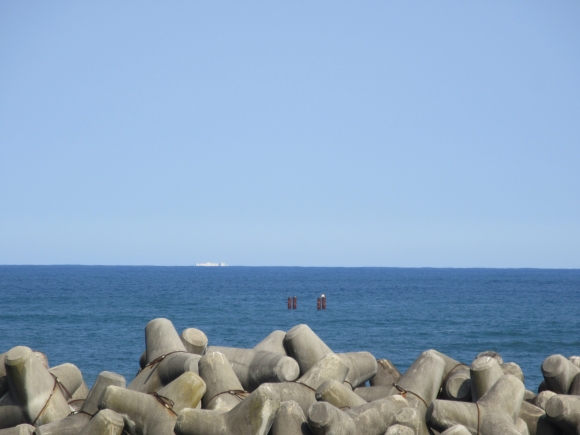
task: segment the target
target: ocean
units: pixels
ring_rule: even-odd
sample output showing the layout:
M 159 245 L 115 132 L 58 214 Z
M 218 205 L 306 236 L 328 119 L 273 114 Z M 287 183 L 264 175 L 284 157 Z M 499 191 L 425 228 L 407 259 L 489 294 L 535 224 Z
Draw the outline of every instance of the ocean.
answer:
M 130 382 L 139 368 L 139 358 L 144 349 L 144 328 L 149 321 L 158 317 L 170 318 L 179 334 L 185 328 L 195 327 L 205 332 L 211 345 L 252 347 L 276 328 L 285 331 L 298 324 L 306 323 L 336 352 L 369 351 L 377 358 L 389 358 L 403 373 L 424 350 L 435 349 L 469 365 L 479 352 L 493 349 L 501 354 L 505 362 L 516 362 L 524 371 L 526 388 L 536 391 L 542 379 L 541 364 L 551 354 L 580 355 L 580 270 L 497 269 L 364 268 L 234 267 L 27 266 L 0 266 L 0 353 L 18 345 L 25 345 L 45 353 L 51 366 L 69 362 L 80 367 L 89 388 L 102 370 L 120 373 Z M 327 299 L 327 310 L 317 311 L 317 299 L 323 293 Z M 287 310 L 287 299 L 297 295 L 297 310 Z

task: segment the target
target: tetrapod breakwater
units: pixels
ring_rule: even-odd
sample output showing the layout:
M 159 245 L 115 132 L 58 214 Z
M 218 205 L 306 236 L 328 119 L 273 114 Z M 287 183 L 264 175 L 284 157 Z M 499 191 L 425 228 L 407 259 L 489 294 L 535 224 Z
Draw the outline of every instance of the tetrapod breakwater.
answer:
M 523 371 L 516 362 L 505 361 L 494 350 L 484 350 L 469 361 L 458 361 L 434 349 L 423 351 L 403 374 L 389 359 L 379 359 L 363 349 L 357 352 L 335 353 L 307 324 L 299 324 L 287 331 L 274 330 L 252 348 L 213 346 L 204 332 L 195 328 L 187 328 L 179 334 L 169 319 L 156 318 L 145 326 L 145 349 L 136 365 L 137 375 L 128 383 L 122 375 L 107 371 L 100 373 L 92 387 L 88 388 L 79 369 L 72 362 L 51 367 L 45 353 L 22 346 L 17 346 L 0 355 L 0 435 L 32 434 L 43 435 L 223 435 L 385 435 L 470 434 L 474 435 L 519 434 L 523 435 L 580 434 L 580 356 L 549 355 L 539 367 L 544 379 L 535 391 L 525 390 Z

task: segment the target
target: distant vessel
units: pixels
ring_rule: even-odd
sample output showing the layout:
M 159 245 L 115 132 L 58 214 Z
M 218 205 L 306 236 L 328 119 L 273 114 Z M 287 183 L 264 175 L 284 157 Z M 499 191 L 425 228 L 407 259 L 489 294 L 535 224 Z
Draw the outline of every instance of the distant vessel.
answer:
M 207 267 L 222 267 L 227 266 L 227 264 L 222 262 L 216 263 L 206 262 L 204 263 L 196 263 L 196 266 Z

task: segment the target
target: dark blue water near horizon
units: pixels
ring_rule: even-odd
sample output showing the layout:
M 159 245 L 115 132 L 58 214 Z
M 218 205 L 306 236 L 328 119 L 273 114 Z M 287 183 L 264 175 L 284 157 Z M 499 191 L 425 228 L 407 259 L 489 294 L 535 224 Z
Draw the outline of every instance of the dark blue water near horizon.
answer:
M 132 380 L 138 368 L 139 357 L 144 349 L 144 327 L 152 318 L 165 317 L 171 319 L 179 334 L 184 328 L 194 327 L 205 331 L 211 345 L 252 347 L 275 329 L 287 330 L 300 323 L 307 323 L 335 352 L 369 351 L 379 358 L 388 358 L 403 372 L 422 351 L 433 348 L 469 365 L 478 352 L 497 350 L 506 362 L 514 361 L 523 369 L 527 388 L 535 391 L 542 378 L 540 367 L 545 358 L 553 354 L 580 355 L 580 270 L 495 269 L 233 267 L 33 266 L 0 266 L 0 353 L 20 344 L 47 353 L 51 367 L 69 361 L 81 369 L 89 388 L 102 370 L 114 371 Z M 316 299 L 324 292 L 329 305 L 326 311 L 316 311 Z M 298 296 L 298 310 L 287 310 L 287 296 Z

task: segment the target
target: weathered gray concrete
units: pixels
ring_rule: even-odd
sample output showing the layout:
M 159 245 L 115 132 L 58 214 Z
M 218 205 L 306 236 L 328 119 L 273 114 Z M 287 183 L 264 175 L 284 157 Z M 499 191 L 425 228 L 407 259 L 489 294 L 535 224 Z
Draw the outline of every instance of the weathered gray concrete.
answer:
M 292 358 L 282 355 L 265 351 L 257 351 L 250 349 L 235 348 L 215 346 L 210 346 L 206 352 L 220 352 L 226 356 L 244 389 L 248 391 L 253 391 L 264 383 L 283 382 L 296 380 L 300 374 L 300 369 L 297 362 Z
M 459 424 L 451 426 L 448 430 L 443 431 L 441 435 L 472 435 L 468 429 L 464 426 Z
M 11 428 L 18 425 L 22 424 L 27 423 L 26 419 L 21 408 L 16 400 L 14 400 L 9 392 L 6 392 L 0 399 L 0 429 L 7 428 Z
M 315 395 L 316 401 L 324 401 L 342 409 L 349 408 L 353 408 L 364 405 L 368 402 L 364 400 L 343 383 L 331 379 L 326 381 L 320 385 L 316 391 Z
M 499 353 L 495 351 L 489 350 L 490 351 L 485 351 L 478 354 L 476 358 L 476 359 L 482 357 L 490 357 L 495 359 L 500 365 L 504 363 L 503 359 Z
M 20 406 L 27 422 L 37 427 L 65 417 L 71 412 L 66 399 L 54 378 L 44 366 L 39 358 L 35 356 L 29 347 L 19 346 L 10 350 L 5 357 L 5 367 L 11 396 Z
M 70 397 L 66 397 L 70 401 L 82 400 L 86 399 L 89 390 L 78 367 L 70 363 L 66 363 L 49 369 L 50 373 L 57 378 L 64 388 L 66 388 L 65 397 L 70 393 Z
M 523 372 L 520 366 L 517 364 L 513 362 L 507 362 L 509 363 L 504 363 L 500 365 L 500 366 L 502 370 L 503 374 L 507 374 L 512 375 L 516 377 L 524 384 L 525 380 Z
M 248 435 L 266 435 L 270 429 L 280 407 L 280 396 L 268 386 L 277 384 L 266 384 L 257 389 L 235 407 L 227 412 L 219 412 L 211 410 L 185 409 L 177 419 L 175 426 L 175 435 L 221 435 L 225 434 Z
M 568 391 L 568 394 L 573 395 L 580 395 L 580 373 L 573 378 L 570 387 Z
M 430 406 L 426 415 L 426 421 L 429 427 L 433 428 L 439 432 L 443 432 L 456 425 L 461 425 L 466 427 L 471 433 L 476 435 L 477 429 L 477 421 L 478 415 L 476 403 L 462 402 L 455 402 L 447 400 L 435 400 Z
M 121 435 L 124 427 L 124 420 L 121 415 L 109 409 L 103 409 L 97 413 L 78 435 Z
M 429 430 L 428 430 L 424 416 L 424 413 L 420 412 L 415 408 L 410 407 L 406 407 L 398 411 L 396 415 L 396 423 L 410 428 L 412 429 L 415 435 L 429 435 Z
M 169 354 L 155 363 L 148 366 L 141 370 L 127 388 L 136 391 L 146 393 L 153 393 L 171 382 L 182 374 L 189 371 L 198 374 L 198 363 L 201 356 L 194 354 L 179 351 L 179 352 Z
M 145 327 L 146 349 L 146 363 L 149 364 L 157 359 L 174 352 L 187 352 L 178 334 L 170 320 L 163 318 L 158 318 L 150 321 Z
M 580 372 L 580 368 L 574 364 L 562 355 L 557 354 L 550 356 L 544 360 L 541 368 L 547 388 L 557 394 L 568 394 L 569 389 L 574 378 Z
M 190 371 L 199 374 L 198 363 L 201 358 L 201 355 L 189 353 L 175 353 L 167 357 L 159 364 L 158 371 L 158 375 L 162 385 L 166 385 L 176 379 L 184 373 Z
M 200 376 L 206 384 L 206 393 L 203 397 L 201 406 L 205 409 L 220 411 L 229 411 L 239 404 L 243 396 L 243 389 L 227 358 L 222 353 L 210 351 L 201 358 L 199 364 L 199 368 Z
M 530 390 L 528 390 L 526 389 L 524 396 L 524 400 L 531 403 L 537 396 L 537 394 Z
M 199 329 L 193 328 L 187 328 L 182 332 L 180 337 L 183 345 L 188 353 L 196 354 L 201 356 L 205 353 L 208 343 L 208 339 L 205 333 Z
M 437 398 L 443 380 L 446 367 L 446 363 L 444 359 L 440 357 L 436 351 L 430 350 L 424 352 L 418 357 L 401 378 L 397 385 L 408 393 L 403 393 L 412 407 L 422 407 L 421 412 L 425 412 L 433 400 Z
M 98 376 L 85 401 L 81 410 L 87 414 L 94 415 L 98 410 L 99 402 L 107 387 L 111 385 L 122 388 L 126 388 L 126 379 L 121 375 L 107 371 L 103 371 Z
M 34 433 L 35 427 L 31 425 L 26 424 L 22 424 L 12 428 L 4 429 L 0 430 L 0 435 L 30 435 Z
M 504 375 L 502 370 L 496 359 L 488 356 L 484 356 L 474 360 L 470 368 L 472 402 L 476 402 L 491 389 L 496 382 Z
M 100 373 L 88 394 L 79 412 L 68 416 L 62 419 L 44 425 L 36 429 L 35 435 L 77 435 L 86 425 L 90 421 L 91 417 L 97 413 L 99 401 L 107 386 L 113 385 L 125 388 L 126 382 L 123 376 L 110 372 L 105 371 Z
M 337 381 L 342 384 L 349 370 L 338 355 L 331 353 L 322 358 L 319 362 L 300 378 L 295 382 L 269 383 L 262 385 L 267 386 L 278 393 L 282 401 L 296 401 L 306 415 L 310 406 L 316 402 L 315 391 L 325 382 L 332 379 Z
M 298 403 L 294 401 L 286 401 L 281 403 L 278 411 L 271 428 L 269 435 L 313 435 L 309 428 L 304 413 Z
M 314 390 L 318 389 L 323 382 L 333 379 L 343 383 L 349 371 L 348 367 L 344 363 L 342 359 L 336 354 L 331 353 L 325 356 L 307 372 L 300 377 L 296 382 L 307 386 Z
M 385 435 L 415 435 L 415 434 L 411 428 L 398 424 L 394 424 L 389 427 L 386 432 Z
M 515 425 L 515 429 L 522 435 L 530 435 L 530 433 L 526 423 L 520 418 L 517 418 L 514 427 Z
M 552 396 L 556 395 L 557 394 L 549 390 L 547 390 L 540 392 L 531 402 L 531 404 L 535 405 L 543 410 L 545 410 L 545 406 L 547 402 Z
M 378 386 L 364 387 L 355 388 L 354 392 L 360 397 L 366 401 L 369 402 L 390 396 L 397 393 L 393 386 L 389 386 L 377 385 Z
M 387 359 L 378 359 L 377 362 L 377 373 L 373 377 L 369 379 L 370 386 L 385 386 L 392 387 L 392 384 L 398 382 L 402 375 L 392 362 Z
M 171 321 L 164 318 L 158 318 L 150 321 L 145 328 L 146 353 L 145 360 L 141 358 L 140 365 L 142 368 L 133 381 L 129 384 L 128 389 L 146 393 L 152 393 L 162 388 L 164 384 L 161 380 L 159 371 L 160 365 L 171 364 L 169 361 L 176 359 L 177 354 L 183 352 L 187 352 Z M 178 358 L 177 366 L 183 365 L 182 359 Z
M 525 388 L 522 382 L 512 375 L 503 375 L 484 396 L 479 399 L 477 403 L 455 402 L 440 400 L 435 400 L 429 408 L 426 417 L 428 425 L 438 431 L 442 432 L 456 424 L 464 425 L 472 434 L 477 434 L 478 422 L 479 420 L 480 435 L 519 434 L 515 424 L 521 409 Z
M 519 418 L 525 422 L 527 426 L 530 435 L 558 435 L 560 431 L 552 422 L 550 422 L 544 410 L 536 406 L 524 401 L 520 409 Z
M 286 335 L 286 331 L 275 330 L 266 337 L 253 348 L 254 351 L 262 351 L 269 352 L 284 356 L 288 356 L 284 347 L 284 340 Z
M 312 405 L 308 411 L 307 416 L 308 423 L 313 433 L 317 435 L 358 435 L 362 434 L 369 435 L 384 435 L 389 426 L 395 423 L 397 412 L 403 408 L 409 406 L 407 400 L 401 396 L 392 396 L 369 403 L 362 406 L 345 411 L 343 411 L 326 402 L 318 402 Z
M 306 324 L 301 324 L 292 328 L 285 334 L 284 345 L 288 355 L 296 360 L 299 365 L 301 374 L 305 373 L 309 370 L 319 361 L 325 356 L 333 352 Z
M 570 356 L 568 359 L 574 364 L 578 367 L 580 368 L 580 356 Z
M 72 414 L 64 418 L 38 427 L 34 432 L 35 435 L 77 435 L 88 423 L 91 419 L 91 415 L 79 412 L 80 413 Z
M 377 360 L 375 358 L 370 352 L 351 352 L 349 353 L 343 353 L 337 354 L 342 360 L 343 362 L 349 369 L 345 382 L 353 389 L 362 385 L 377 374 L 378 368 Z
M 195 408 L 200 401 L 206 390 L 204 381 L 196 374 L 192 372 L 186 372 L 169 384 L 158 391 L 156 396 L 114 386 L 107 387 L 99 403 L 99 409 L 110 409 L 122 415 L 129 432 L 141 435 L 173 435 L 173 430 L 177 416 L 187 408 Z
M 442 385 L 441 398 L 450 400 L 461 401 L 465 401 L 467 402 L 472 400 L 471 387 L 471 377 L 469 368 L 465 366 L 460 366 L 454 370 L 447 376 Z
M 551 421 L 555 424 L 565 433 L 569 435 L 580 435 L 580 396 L 562 395 L 558 394 L 549 399 L 546 405 L 546 413 Z
M 427 351 L 434 353 L 444 360 L 445 364 L 444 374 L 444 378 L 448 377 L 451 372 L 459 369 L 463 367 L 467 368 L 468 367 L 464 364 L 434 349 L 431 349 Z

